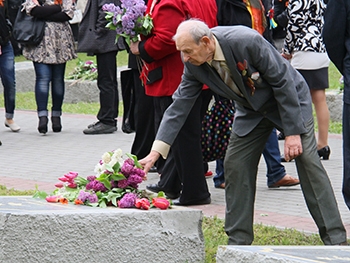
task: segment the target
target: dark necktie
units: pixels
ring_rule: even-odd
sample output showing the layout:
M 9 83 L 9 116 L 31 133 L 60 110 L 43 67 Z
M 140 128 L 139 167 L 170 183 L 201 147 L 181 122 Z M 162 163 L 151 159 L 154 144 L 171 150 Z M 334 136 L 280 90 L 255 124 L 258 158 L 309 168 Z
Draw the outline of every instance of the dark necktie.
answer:
M 212 60 L 211 64 L 217 71 L 222 80 L 224 81 L 226 85 L 230 87 L 234 92 L 240 96 L 244 96 L 243 95 L 238 88 L 235 83 L 231 78 L 229 68 L 228 68 L 226 63 L 223 61 Z

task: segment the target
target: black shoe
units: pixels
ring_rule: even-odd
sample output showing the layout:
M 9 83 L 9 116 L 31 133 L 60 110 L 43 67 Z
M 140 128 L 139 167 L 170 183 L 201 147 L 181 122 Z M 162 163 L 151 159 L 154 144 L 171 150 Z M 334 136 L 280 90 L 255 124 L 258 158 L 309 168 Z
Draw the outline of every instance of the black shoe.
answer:
M 38 130 L 40 134 L 41 133 L 46 134 L 48 130 L 47 123 L 48 125 L 48 120 L 47 116 L 42 116 L 40 117 L 39 118 Z
M 151 173 L 157 173 L 157 167 L 153 166 L 152 166 L 149 171 Z
M 115 132 L 117 130 L 117 126 L 107 125 L 100 122 L 98 122 L 94 124 L 88 126 L 88 128 L 83 130 L 83 133 L 86 134 L 107 134 Z
M 173 205 L 182 206 L 200 205 L 210 204 L 211 202 L 211 198 L 209 197 L 201 200 L 188 202 L 189 203 L 181 203 L 179 199 L 174 200 L 172 201 Z
M 171 199 L 175 199 L 179 198 L 180 194 L 179 192 L 178 194 L 174 193 L 164 192 L 167 198 Z
M 61 132 L 62 128 L 61 122 L 61 118 L 59 116 L 57 117 L 58 116 L 53 117 L 55 116 L 51 117 L 52 127 L 53 132 Z
M 146 188 L 148 190 L 152 192 L 157 193 L 161 191 L 162 191 L 164 190 L 160 187 L 159 186 L 158 184 L 149 184 L 151 185 L 147 185 Z
M 324 160 L 328 160 L 330 155 L 330 147 L 328 146 L 326 146 L 317 151 L 320 158 L 322 158 Z
M 279 141 L 280 140 L 284 140 L 285 138 L 285 136 L 283 132 L 281 132 L 277 135 Z
M 99 123 L 99 120 L 98 122 L 94 122 L 94 123 L 88 125 L 87 128 L 91 128 L 95 125 Z
M 163 191 L 165 194 L 167 198 L 171 199 L 175 199 L 179 197 L 181 195 L 178 193 L 173 193 L 164 191 L 158 184 L 151 184 L 146 186 L 146 189 L 152 192 L 157 193 L 161 191 Z

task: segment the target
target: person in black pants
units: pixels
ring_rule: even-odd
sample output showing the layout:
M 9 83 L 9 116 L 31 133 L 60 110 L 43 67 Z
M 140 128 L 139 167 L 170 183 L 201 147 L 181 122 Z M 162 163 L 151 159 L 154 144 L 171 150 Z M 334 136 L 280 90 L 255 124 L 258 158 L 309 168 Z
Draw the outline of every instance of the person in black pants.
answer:
M 90 55 L 96 55 L 97 67 L 98 74 L 97 85 L 100 91 L 100 108 L 97 116 L 98 122 L 91 124 L 85 129 L 83 131 L 84 134 L 103 134 L 112 133 L 117 130 L 117 119 L 118 115 L 119 99 L 117 79 L 117 67 L 116 58 L 118 51 L 125 49 L 123 38 L 119 38 L 117 44 L 115 44 L 116 32 L 107 28 L 106 27 L 107 22 L 105 18 L 105 13 L 100 9 L 104 4 L 112 2 L 109 0 L 88 0 L 86 7 L 79 29 L 78 52 L 86 52 Z M 114 0 L 114 5 L 120 5 L 119 0 Z
M 130 106 L 135 108 L 133 108 L 133 123 L 135 134 L 133 142 L 131 148 L 131 153 L 135 155 L 140 159 L 144 158 L 149 152 L 152 146 L 155 137 L 154 120 L 153 97 L 146 95 L 144 87 L 142 84 L 139 76 L 140 74 L 138 67 L 137 57 L 130 52 L 129 51 L 129 56 L 128 67 L 132 69 L 133 87 L 133 105 Z

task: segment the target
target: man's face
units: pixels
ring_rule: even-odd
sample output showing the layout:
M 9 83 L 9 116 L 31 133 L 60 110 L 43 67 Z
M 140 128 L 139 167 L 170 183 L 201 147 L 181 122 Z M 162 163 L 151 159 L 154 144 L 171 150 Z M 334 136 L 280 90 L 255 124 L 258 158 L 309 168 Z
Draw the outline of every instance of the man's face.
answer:
M 203 37 L 200 41 L 198 45 L 189 34 L 181 34 L 176 40 L 176 48 L 181 52 L 184 62 L 189 62 L 194 65 L 198 66 L 204 63 L 209 60 L 211 60 L 213 56 L 213 52 L 210 51 L 209 45 L 210 41 L 208 37 Z

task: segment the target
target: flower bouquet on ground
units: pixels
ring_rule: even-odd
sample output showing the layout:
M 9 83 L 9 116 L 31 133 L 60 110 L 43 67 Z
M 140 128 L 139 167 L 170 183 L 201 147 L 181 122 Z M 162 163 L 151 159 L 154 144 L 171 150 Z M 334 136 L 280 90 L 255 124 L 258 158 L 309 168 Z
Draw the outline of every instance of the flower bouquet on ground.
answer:
M 112 3 L 108 4 L 104 4 L 102 8 L 106 15 L 106 19 L 109 23 L 105 26 L 111 30 L 115 30 L 117 34 L 116 39 L 116 43 L 119 37 L 124 37 L 127 44 L 130 45 L 130 41 L 136 42 L 139 38 L 140 34 L 144 35 L 148 35 L 151 31 L 153 27 L 153 23 L 152 18 L 148 15 L 144 15 L 147 8 L 143 0 L 121 0 L 121 6 L 116 6 Z
M 80 60 L 77 62 L 77 66 L 73 69 L 75 70 L 69 74 L 66 78 L 69 80 L 76 80 L 69 86 L 71 86 L 78 82 L 86 80 L 92 81 L 93 80 L 97 80 L 98 75 L 97 72 L 97 66 L 93 61 L 89 60 L 85 61 Z
M 45 198 L 49 202 L 59 202 L 65 204 L 72 202 L 77 205 L 86 205 L 96 207 L 101 207 L 114 206 L 122 208 L 137 208 L 147 210 L 152 207 L 156 207 L 162 209 L 167 209 L 170 205 L 170 201 L 166 199 L 164 193 L 160 192 L 157 197 L 148 196 L 145 191 L 141 191 L 137 188 L 141 182 L 146 179 L 145 174 L 135 155 L 129 154 L 123 155 L 121 149 L 104 153 L 95 168 L 95 175 L 91 175 L 86 178 L 79 176 L 77 172 L 70 172 L 59 178 L 59 182 L 55 184 L 56 189 L 49 196 L 44 192 L 37 191 L 33 197 Z

